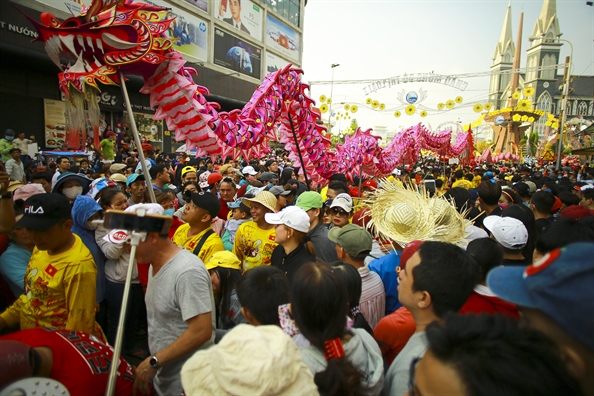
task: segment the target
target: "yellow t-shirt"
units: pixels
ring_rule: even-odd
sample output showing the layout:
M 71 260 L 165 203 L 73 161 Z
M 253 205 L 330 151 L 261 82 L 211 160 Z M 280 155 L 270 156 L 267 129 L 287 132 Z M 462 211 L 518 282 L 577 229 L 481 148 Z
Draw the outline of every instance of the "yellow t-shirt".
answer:
M 473 183 L 465 179 L 461 179 L 456 181 L 452 184 L 452 188 L 461 187 L 467 189 L 471 189 L 474 187 Z
M 100 327 L 95 321 L 96 284 L 97 268 L 90 252 L 78 236 L 74 234 L 75 242 L 69 250 L 58 255 L 49 255 L 47 251 L 41 251 L 34 249 L 25 275 L 24 292 L 15 303 L 0 316 L 11 326 L 20 323 L 21 330 L 39 327 L 72 330 L 93 334 L 101 339 L 104 338 Z
M 482 181 L 482 177 L 479 175 L 475 176 L 474 176 L 473 180 L 474 186 L 475 188 L 479 186 Z
M 271 264 L 271 258 L 274 248 L 278 245 L 275 241 L 275 228 L 268 230 L 263 230 L 258 227 L 256 223 L 252 220 L 240 225 L 236 233 L 233 249 L 233 253 L 237 256 L 242 263 L 243 269 L 245 271 L 252 269 L 258 266 Z
M 201 239 L 204 234 L 213 227 L 206 228 L 203 232 L 188 238 L 188 233 L 191 225 L 187 223 L 180 226 L 176 231 L 172 239 L 175 244 L 193 253 L 194 249 Z M 225 250 L 222 240 L 218 234 L 212 233 L 206 240 L 197 256 L 206 264 L 210 259 L 214 253 Z

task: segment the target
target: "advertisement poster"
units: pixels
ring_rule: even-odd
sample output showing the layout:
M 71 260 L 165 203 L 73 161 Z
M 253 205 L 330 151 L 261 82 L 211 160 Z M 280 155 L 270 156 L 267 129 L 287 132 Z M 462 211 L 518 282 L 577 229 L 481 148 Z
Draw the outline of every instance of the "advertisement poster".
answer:
M 245 42 L 243 40 L 215 27 L 214 54 L 214 64 L 227 68 L 261 80 L 261 49 Z
M 300 34 L 269 14 L 268 13 L 266 24 L 266 35 L 265 42 L 268 46 L 292 59 L 299 61 L 300 59 Z
M 169 30 L 166 32 L 166 36 L 174 39 L 172 48 L 196 60 L 207 61 L 208 39 L 208 22 L 168 3 L 162 0 L 142 0 L 146 3 L 171 9 L 166 18 L 176 17 L 174 21 L 170 24 Z
M 196 7 L 205 12 L 208 12 L 208 0 L 185 0 L 185 2 L 190 4 Z
M 273 54 L 268 51 L 266 55 L 266 74 L 270 73 L 275 72 L 292 62 L 288 61 Z
M 214 0 L 214 13 L 215 17 L 220 20 L 249 35 L 258 41 L 262 41 L 262 32 L 263 10 L 257 5 L 248 0 Z
M 45 147 L 50 148 L 62 147 L 65 139 L 66 131 L 65 102 L 57 100 L 44 99 L 45 141 Z

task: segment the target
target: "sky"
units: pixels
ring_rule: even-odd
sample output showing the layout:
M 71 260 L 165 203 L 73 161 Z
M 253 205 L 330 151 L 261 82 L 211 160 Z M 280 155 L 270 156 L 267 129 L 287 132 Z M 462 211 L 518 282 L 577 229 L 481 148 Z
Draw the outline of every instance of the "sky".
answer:
M 380 79 L 412 73 L 459 74 L 488 72 L 503 26 L 509 0 L 478 0 L 472 1 L 434 0 L 309 0 L 305 8 L 302 65 L 305 82 L 333 80 L 331 64 L 340 64 L 334 70 L 334 81 L 345 80 Z M 426 83 L 408 83 L 381 89 L 366 97 L 361 84 L 333 84 L 332 93 L 333 100 L 332 111 L 345 113 L 342 103 L 357 104 L 359 108 L 356 114 L 351 114 L 363 129 L 381 127 L 398 131 L 421 122 L 434 130 L 452 121 L 466 124 L 475 121 L 479 115 L 470 107 L 455 108 L 448 112 L 437 112 L 437 104 L 461 95 L 464 104 L 477 102 L 486 103 L 489 87 L 489 77 L 468 77 L 463 79 L 469 86 L 463 91 L 440 84 Z M 571 41 L 574 47 L 572 75 L 594 75 L 594 7 L 586 5 L 586 0 L 557 0 L 557 16 L 563 39 Z M 516 45 L 520 15 L 524 12 L 521 67 L 526 67 L 526 51 L 530 44 L 528 40 L 542 8 L 543 0 L 512 1 L 512 36 Z M 409 117 L 396 96 L 402 91 L 419 93 L 422 88 L 428 94 L 422 103 L 436 110 L 423 119 L 418 113 Z M 331 86 L 313 84 L 310 92 L 319 107 L 319 95 L 330 96 Z M 368 96 L 386 105 L 385 111 L 376 111 L 364 103 Z M 340 120 L 333 129 L 334 134 L 349 127 L 351 120 Z M 568 43 L 563 44 L 560 55 L 561 63 L 570 52 Z M 397 108 L 403 113 L 398 119 L 393 115 Z M 326 121 L 329 112 L 321 116 Z

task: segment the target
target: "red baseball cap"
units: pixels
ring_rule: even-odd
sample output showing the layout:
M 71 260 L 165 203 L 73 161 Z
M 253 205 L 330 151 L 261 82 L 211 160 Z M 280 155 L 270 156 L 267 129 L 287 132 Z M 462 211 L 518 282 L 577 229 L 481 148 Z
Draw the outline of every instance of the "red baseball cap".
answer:
M 209 185 L 212 185 L 222 180 L 223 178 L 223 177 L 220 173 L 216 172 L 214 172 L 209 175 L 207 180 Z
M 371 179 L 369 179 L 362 183 L 362 188 L 366 187 L 370 188 L 374 190 L 378 188 L 378 185 L 376 181 Z
M 407 262 L 419 249 L 420 247 L 423 243 L 423 241 L 419 240 L 414 240 L 409 243 L 406 246 L 402 252 L 400 256 L 400 264 L 399 266 L 403 269 L 404 269 Z

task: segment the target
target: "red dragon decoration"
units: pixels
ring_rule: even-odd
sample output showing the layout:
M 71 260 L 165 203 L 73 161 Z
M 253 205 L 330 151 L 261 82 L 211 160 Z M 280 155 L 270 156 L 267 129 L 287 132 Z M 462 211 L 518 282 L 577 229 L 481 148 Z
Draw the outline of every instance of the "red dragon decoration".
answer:
M 322 116 L 306 92 L 310 87 L 301 81 L 302 71 L 289 65 L 265 77 L 263 82 L 243 109 L 218 113 L 219 105 L 206 101 L 207 89 L 194 83 L 192 75 L 196 73 L 194 69 L 184 67 L 185 62 L 180 53 L 172 49 L 172 41 L 165 34 L 173 19 L 169 19 L 168 9 L 130 0 L 93 0 L 88 8 L 83 6 L 81 13 L 62 22 L 49 13 L 42 13 L 40 23 L 31 19 L 51 59 L 60 67 L 59 80 L 60 88 L 70 100 L 73 114 L 81 111 L 83 106 L 72 99 L 89 90 L 98 89 L 98 84 L 120 84 L 119 72 L 143 76 L 146 81 L 140 92 L 150 95 L 151 106 L 157 108 L 153 119 L 164 119 L 178 142 L 185 140 L 187 149 L 197 148 L 197 155 L 260 157 L 270 152 L 268 139 L 284 142 L 295 165 L 304 167 L 312 180 L 320 181 L 337 172 L 349 174 L 363 172 L 372 175 L 387 174 L 404 162 L 414 162 L 418 157 L 421 148 L 433 149 L 450 156 L 458 156 L 468 145 L 468 134 L 459 134 L 454 145 L 450 143 L 450 131 L 432 134 L 419 124 L 400 133 L 386 149 L 380 149 L 377 137 L 359 129 L 334 151 L 330 151 L 330 140 L 326 137 L 325 128 L 317 122 Z M 71 126 L 71 134 L 77 134 L 78 126 Z M 87 98 L 89 111 L 93 101 Z M 300 151 L 304 161 L 297 156 Z M 97 140 L 98 129 L 94 129 Z

